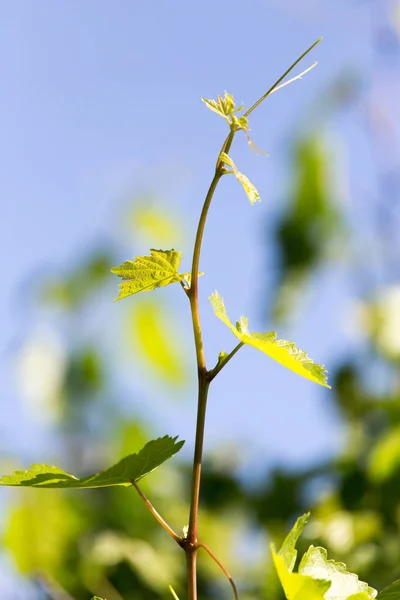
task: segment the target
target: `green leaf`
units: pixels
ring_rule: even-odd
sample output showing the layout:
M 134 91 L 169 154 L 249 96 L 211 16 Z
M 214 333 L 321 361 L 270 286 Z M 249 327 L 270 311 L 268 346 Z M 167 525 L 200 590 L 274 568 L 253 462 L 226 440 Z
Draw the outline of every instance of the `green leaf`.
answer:
M 183 445 L 184 441 L 176 442 L 177 438 L 165 436 L 149 442 L 136 454 L 129 455 L 111 467 L 99 473 L 80 479 L 63 471 L 59 467 L 42 464 L 33 464 L 30 469 L 22 471 L 16 471 L 11 475 L 0 477 L 0 486 L 18 486 L 48 488 L 94 488 L 116 486 L 127 486 L 148 474 L 179 451 Z
M 329 580 L 331 582 L 331 586 L 325 597 L 328 600 L 347 600 L 355 595 L 358 600 L 357 595 L 364 594 L 366 600 L 374 599 L 377 595 L 377 591 L 366 583 L 359 580 L 357 575 L 348 571 L 344 563 L 335 562 L 334 560 L 328 560 L 326 549 L 319 547 L 310 546 L 309 550 L 304 555 L 299 566 L 299 573 L 310 577 Z
M 286 537 L 278 553 L 278 554 L 283 560 L 286 567 L 289 571 L 293 571 L 297 556 L 297 551 L 295 547 L 298 539 L 300 536 L 308 520 L 310 513 L 307 513 L 302 516 L 298 518 L 292 529 Z
M 357 575 L 348 572 L 344 564 L 327 559 L 327 551 L 323 548 L 317 548 L 311 546 L 300 562 L 298 573 L 292 573 L 297 557 L 296 543 L 303 530 L 309 516 L 309 512 L 298 519 L 282 545 L 281 549 L 277 553 L 273 544 L 270 545 L 275 568 L 288 600 L 372 600 L 378 593 L 366 583 L 359 580 Z
M 119 300 L 142 291 L 150 291 L 156 288 L 179 282 L 187 278 L 188 273 L 179 274 L 178 270 L 181 260 L 181 253 L 172 249 L 167 251 L 151 249 L 151 256 L 143 256 L 135 257 L 135 259 L 126 261 L 121 265 L 112 269 L 111 272 L 121 277 L 124 281 L 120 285 L 120 293 L 116 300 Z
M 218 96 L 217 100 L 202 98 L 202 100 L 210 110 L 223 117 L 230 123 L 229 117 L 233 117 L 234 113 L 241 112 L 245 108 L 242 106 L 236 108 L 233 96 L 225 91 L 224 97 Z M 243 119 L 244 117 L 240 117 Z
M 234 173 L 237 179 L 242 185 L 249 200 L 251 204 L 255 204 L 258 201 L 262 201 L 256 188 L 245 175 L 239 172 L 233 160 L 226 153 L 222 152 L 220 156 L 221 161 L 228 165 L 232 167 Z
M 325 600 L 325 593 L 331 585 L 329 581 L 316 579 L 296 573 L 290 572 L 286 566 L 282 557 L 277 554 L 272 543 L 271 549 L 274 565 L 285 594 L 287 600 Z
M 399 579 L 387 587 L 382 590 L 377 596 L 377 600 L 399 600 L 400 598 L 400 579 Z
M 103 600 L 103 599 L 97 596 L 93 596 L 91 600 Z
M 287 600 L 324 600 L 324 593 L 330 588 L 330 582 L 325 580 L 319 580 L 296 573 L 292 573 L 297 557 L 297 551 L 295 547 L 298 539 L 302 532 L 310 514 L 311 513 L 307 513 L 298 518 L 292 529 L 286 537 L 278 553 L 276 552 L 274 544 L 271 544 L 271 551 L 275 568 L 286 596 Z
M 314 363 L 305 352 L 296 347 L 294 343 L 284 340 L 277 339 L 275 332 L 259 333 L 256 332 L 252 333 L 248 331 L 248 318 L 241 317 L 235 328 L 230 321 L 223 300 L 217 291 L 209 297 L 216 316 L 220 319 L 230 328 L 234 335 L 244 343 L 252 346 L 261 351 L 292 371 L 314 382 L 326 387 L 330 387 L 327 383 L 326 372 L 325 368 L 321 365 Z

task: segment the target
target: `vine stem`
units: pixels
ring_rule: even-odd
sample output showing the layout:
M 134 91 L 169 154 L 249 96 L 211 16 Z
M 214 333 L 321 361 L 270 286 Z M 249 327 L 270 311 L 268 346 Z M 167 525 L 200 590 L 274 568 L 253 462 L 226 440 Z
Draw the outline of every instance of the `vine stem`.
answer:
M 235 132 L 233 128 L 224 143 L 218 156 L 215 173 L 206 196 L 199 220 L 194 246 L 191 275 L 191 286 L 187 293 L 190 303 L 196 352 L 198 376 L 198 402 L 194 454 L 192 475 L 190 508 L 188 532 L 185 542 L 185 548 L 187 559 L 188 591 L 189 600 L 197 600 L 197 531 L 199 499 L 201 476 L 204 434 L 208 391 L 210 383 L 204 353 L 199 310 L 198 291 L 198 277 L 201 248 L 205 225 L 210 205 L 217 186 L 224 172 L 224 165 L 219 158 L 221 152 L 228 152 L 233 140 Z
M 188 590 L 189 600 L 197 600 L 197 549 L 202 546 L 220 564 L 221 568 L 225 569 L 206 546 L 198 542 L 197 537 L 199 498 L 206 412 L 208 392 L 211 381 L 240 348 L 241 344 L 236 347 L 227 358 L 211 371 L 207 371 L 203 345 L 199 310 L 198 291 L 198 278 L 201 249 L 207 215 L 216 189 L 221 177 L 225 174 L 226 170 L 220 157 L 222 152 L 228 154 L 235 135 L 239 128 L 232 123 L 230 132 L 223 144 L 217 159 L 214 175 L 207 193 L 199 220 L 194 246 L 191 273 L 191 286 L 189 290 L 185 290 L 190 301 L 198 372 L 198 402 L 194 453 L 192 477 L 189 522 L 187 537 L 183 540 L 187 561 Z M 305 51 L 273 85 L 273 86 L 244 113 L 245 118 L 258 107 L 279 85 L 291 71 L 323 38 L 319 38 L 316 42 Z M 234 588 L 236 599 L 237 597 L 236 586 Z

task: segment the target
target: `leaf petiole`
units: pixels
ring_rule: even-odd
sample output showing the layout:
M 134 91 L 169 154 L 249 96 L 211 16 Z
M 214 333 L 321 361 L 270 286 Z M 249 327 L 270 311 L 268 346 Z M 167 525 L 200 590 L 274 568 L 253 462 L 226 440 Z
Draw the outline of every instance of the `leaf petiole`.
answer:
M 174 540 L 179 546 L 183 547 L 183 541 L 181 537 L 174 531 L 158 512 L 144 493 L 141 489 L 137 482 L 133 480 L 131 485 L 134 487 L 146 506 L 158 522 L 164 529 Z

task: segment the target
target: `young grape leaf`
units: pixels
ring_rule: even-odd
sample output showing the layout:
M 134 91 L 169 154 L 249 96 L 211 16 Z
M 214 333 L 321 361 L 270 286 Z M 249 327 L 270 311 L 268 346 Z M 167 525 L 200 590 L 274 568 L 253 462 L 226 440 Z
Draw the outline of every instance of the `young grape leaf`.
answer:
M 116 300 L 119 300 L 142 291 L 150 291 L 156 288 L 178 282 L 187 281 L 189 273 L 178 273 L 178 269 L 181 261 L 181 253 L 172 249 L 167 251 L 151 249 L 151 256 L 140 256 L 136 257 L 132 260 L 125 261 L 122 265 L 112 268 L 111 272 L 121 277 L 123 281 L 120 285 L 120 293 Z
M 271 549 L 274 565 L 283 589 L 287 600 L 325 600 L 325 593 L 331 585 L 329 581 L 317 579 L 299 574 L 290 572 L 285 565 L 283 560 L 275 551 L 272 544 Z
M 347 571 L 344 564 L 327 559 L 327 553 L 325 549 L 311 546 L 300 562 L 298 573 L 292 573 L 297 557 L 296 543 L 303 530 L 309 516 L 309 512 L 298 519 L 284 541 L 278 553 L 272 543 L 271 550 L 275 567 L 285 593 L 287 600 L 371 600 L 375 597 L 377 592 L 366 583 L 359 581 L 358 576 Z
M 400 579 L 399 579 L 387 587 L 382 590 L 377 596 L 377 600 L 399 600 L 400 598 Z
M 308 519 L 310 513 L 307 513 L 298 518 L 292 529 L 286 537 L 278 553 L 276 552 L 274 544 L 271 544 L 271 551 L 275 568 L 286 596 L 287 600 L 324 600 L 324 595 L 331 585 L 329 581 L 321 579 L 317 579 L 292 572 L 297 558 L 297 551 L 295 547 L 298 539 L 301 534 Z
M 251 204 L 255 204 L 258 201 L 262 201 L 256 188 L 245 175 L 239 172 L 233 160 L 226 153 L 222 152 L 220 156 L 221 161 L 231 166 L 235 175 L 238 180 L 242 185 L 249 200 Z
M 7 475 L 0 478 L 0 486 L 19 486 L 49 488 L 94 488 L 116 486 L 127 486 L 140 479 L 148 474 L 179 451 L 183 445 L 184 441 L 176 442 L 177 437 L 165 436 L 149 442 L 137 453 L 127 456 L 117 463 L 104 471 L 80 479 L 63 471 L 59 467 L 42 464 L 33 464 L 30 469 L 22 471 L 16 471 L 11 475 Z
M 236 113 L 241 112 L 245 108 L 242 106 L 236 108 L 233 96 L 225 91 L 224 97 L 218 96 L 217 100 L 202 98 L 202 100 L 210 110 L 221 116 L 231 123 L 229 117 L 231 117 Z M 246 121 L 247 124 L 247 118 Z
M 298 570 L 300 574 L 309 576 L 313 578 L 325 579 L 331 582 L 329 590 L 325 596 L 326 600 L 347 600 L 355 595 L 358 600 L 357 595 L 362 599 L 364 594 L 366 600 L 371 600 L 376 597 L 377 591 L 366 583 L 359 580 L 357 575 L 348 571 L 345 564 L 333 561 L 327 559 L 327 552 L 325 548 L 310 546 L 309 550 L 304 554 L 300 563 Z
M 297 556 L 297 551 L 295 547 L 298 539 L 300 536 L 308 520 L 310 513 L 307 513 L 297 519 L 293 527 L 289 533 L 286 537 L 278 553 L 278 555 L 282 558 L 287 569 L 292 572 L 295 565 L 296 560 Z
M 242 316 L 235 327 L 231 324 L 222 298 L 217 291 L 210 296 L 210 300 L 214 310 L 215 315 L 221 320 L 230 328 L 234 335 L 244 343 L 252 346 L 261 351 L 292 371 L 316 383 L 329 388 L 326 376 L 327 372 L 323 366 L 315 363 L 308 356 L 305 352 L 296 347 L 294 343 L 284 340 L 277 339 L 275 332 L 260 333 L 248 331 L 248 319 Z

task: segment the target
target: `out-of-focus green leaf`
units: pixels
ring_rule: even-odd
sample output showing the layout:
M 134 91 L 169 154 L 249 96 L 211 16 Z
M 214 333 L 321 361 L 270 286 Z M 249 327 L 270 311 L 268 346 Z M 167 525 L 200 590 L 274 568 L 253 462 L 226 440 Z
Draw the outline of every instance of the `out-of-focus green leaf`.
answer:
M 179 451 L 183 445 L 184 441 L 176 442 L 177 437 L 173 438 L 166 436 L 147 443 L 139 453 L 129 455 L 111 467 L 99 473 L 80 479 L 63 471 L 59 467 L 42 464 L 31 465 L 31 469 L 16 471 L 11 475 L 0 477 L 0 486 L 18 486 L 48 488 L 94 488 L 116 486 L 122 485 L 126 486 L 148 474 Z
M 357 594 L 364 593 L 366 600 L 371 600 L 376 597 L 377 591 L 364 582 L 360 581 L 357 575 L 348 571 L 345 564 L 327 558 L 327 552 L 325 548 L 311 546 L 303 556 L 299 568 L 299 573 L 310 576 L 314 578 L 324 579 L 331 582 L 331 586 L 325 597 L 328 600 L 346 600 L 353 595 Z
M 180 222 L 176 215 L 172 215 L 164 210 L 163 205 L 154 202 L 150 198 L 143 202 L 135 203 L 128 217 L 123 218 L 125 223 L 128 219 L 129 228 L 137 235 L 147 240 L 150 240 L 151 244 L 162 246 L 169 246 L 176 243 L 181 239 L 184 226 Z
M 81 259 L 76 268 L 61 277 L 58 275 L 45 284 L 41 296 L 45 301 L 66 308 L 73 309 L 84 302 L 88 297 L 92 293 L 102 286 L 108 277 L 111 264 L 110 256 L 103 251 L 94 253 L 88 257 L 86 261 Z
M 169 384 L 183 386 L 187 381 L 187 372 L 185 368 L 186 360 L 176 335 L 177 328 L 171 323 L 172 315 L 166 311 L 165 307 L 153 298 L 143 298 L 133 305 L 127 321 L 126 333 L 129 337 L 128 341 L 137 356 L 145 362 L 154 371 L 156 375 Z
M 112 268 L 111 272 L 121 277 L 123 281 L 120 285 L 120 293 L 116 300 L 119 300 L 142 291 L 150 291 L 156 288 L 164 286 L 181 281 L 187 277 L 187 273 L 179 274 L 178 270 L 181 260 L 181 253 L 174 250 L 167 251 L 151 249 L 151 256 L 139 256 L 132 260 L 125 261 L 122 265 Z
M 331 387 L 327 384 L 326 371 L 323 366 L 315 363 L 308 356 L 305 352 L 296 347 L 294 343 L 284 340 L 277 339 L 275 332 L 259 333 L 255 332 L 251 333 L 248 329 L 248 319 L 242 316 L 234 328 L 230 321 L 223 300 L 217 291 L 209 297 L 216 315 L 220 319 L 230 328 L 234 335 L 244 343 L 252 346 L 261 351 L 292 371 L 314 382 L 326 387 Z
M 233 160 L 226 153 L 222 152 L 220 156 L 221 161 L 231 166 L 235 175 L 238 180 L 242 185 L 247 196 L 251 204 L 254 204 L 258 201 L 262 201 L 256 188 L 245 175 L 239 172 Z
M 14 501 L 8 518 L 4 523 L 4 530 L 3 539 L 4 545 L 11 553 L 18 569 L 22 574 L 27 575 L 40 572 L 51 573 L 63 566 L 67 549 L 81 533 L 83 525 L 65 497 L 58 492 L 51 490 L 43 495 L 31 490 L 23 490 L 18 500 Z
M 332 170 L 333 161 L 321 136 L 317 135 L 309 135 L 298 140 L 294 145 L 293 167 L 294 171 L 292 188 L 289 192 L 289 200 L 287 208 L 277 226 L 276 239 L 279 256 L 278 260 L 279 276 L 274 309 L 274 317 L 278 319 L 283 318 L 297 305 L 300 291 L 312 269 L 316 267 L 326 256 L 329 248 L 342 232 L 340 215 L 337 206 L 333 184 L 335 180 Z
M 399 579 L 387 587 L 382 590 L 377 596 L 377 600 L 399 600 L 400 598 L 400 579 Z
M 369 459 L 368 470 L 370 478 L 376 482 L 381 482 L 387 480 L 400 466 L 400 426 L 397 426 L 385 433 L 381 439 L 372 447 Z
M 97 392 L 102 388 L 104 381 L 104 366 L 102 362 L 101 357 L 95 348 L 88 346 L 77 350 L 75 354 L 71 354 L 69 363 L 67 366 L 64 384 L 69 403 L 81 403 L 83 398 Z
M 167 556 L 163 556 L 154 548 L 150 542 L 142 539 L 132 538 L 122 533 L 109 531 L 100 533 L 94 540 L 91 550 L 93 556 L 101 565 L 111 567 L 124 562 L 128 563 L 132 569 L 146 585 L 149 589 L 158 594 L 163 593 L 172 577 L 178 577 L 179 569 L 176 554 L 171 553 Z

